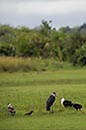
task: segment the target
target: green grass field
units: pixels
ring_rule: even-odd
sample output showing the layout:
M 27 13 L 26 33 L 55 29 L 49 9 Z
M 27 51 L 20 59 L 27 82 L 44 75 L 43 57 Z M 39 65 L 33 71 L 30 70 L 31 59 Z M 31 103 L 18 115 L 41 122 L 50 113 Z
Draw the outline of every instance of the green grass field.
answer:
M 76 70 L 60 70 L 56 71 L 36 72 L 32 72 L 26 73 L 22 72 L 12 73 L 0 73 L 0 129 L 3 130 L 22 130 L 26 129 L 31 130 L 86 130 L 86 70 L 84 69 L 78 69 Z M 77 103 L 79 103 L 83 105 L 83 111 L 76 111 L 72 108 L 64 109 L 60 104 L 60 98 L 62 97 L 67 98 Z M 56 91 L 57 95 L 56 102 L 55 102 L 53 107 L 54 113 L 48 112 L 46 112 L 45 106 L 47 98 L 51 93 L 52 91 Z M 16 114 L 15 116 L 11 116 L 7 109 L 7 105 L 8 103 L 12 103 L 12 104 L 16 110 Z M 34 110 L 34 113 L 30 116 L 24 116 L 24 112 L 29 112 L 30 110 Z

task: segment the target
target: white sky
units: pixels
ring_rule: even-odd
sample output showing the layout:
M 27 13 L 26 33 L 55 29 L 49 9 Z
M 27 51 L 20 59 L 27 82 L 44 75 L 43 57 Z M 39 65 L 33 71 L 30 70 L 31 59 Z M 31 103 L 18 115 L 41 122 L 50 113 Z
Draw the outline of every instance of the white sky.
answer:
M 60 27 L 69 25 L 70 26 L 75 26 L 80 25 L 86 22 L 86 0 L 0 0 L 0 24 L 9 24 L 13 26 L 19 26 L 17 25 L 23 26 L 27 26 L 31 28 L 38 26 L 39 26 L 42 20 L 43 19 L 48 20 L 52 20 L 52 26 L 54 26 L 58 28 Z

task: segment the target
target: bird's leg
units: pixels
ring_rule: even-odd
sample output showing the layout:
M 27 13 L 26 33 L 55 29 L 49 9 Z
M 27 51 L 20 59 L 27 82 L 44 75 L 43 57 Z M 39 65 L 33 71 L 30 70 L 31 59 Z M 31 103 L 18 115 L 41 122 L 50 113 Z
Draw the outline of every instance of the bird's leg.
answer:
M 52 107 L 52 114 L 53 112 L 53 105 Z
M 82 111 L 82 108 L 79 110 Z

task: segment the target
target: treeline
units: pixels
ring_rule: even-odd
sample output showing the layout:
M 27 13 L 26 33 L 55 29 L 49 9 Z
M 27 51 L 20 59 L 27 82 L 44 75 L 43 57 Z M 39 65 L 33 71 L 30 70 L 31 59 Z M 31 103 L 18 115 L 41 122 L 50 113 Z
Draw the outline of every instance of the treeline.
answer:
M 67 61 L 71 63 L 75 66 L 75 65 L 79 65 L 83 66 L 86 65 L 86 24 L 84 24 L 78 27 L 70 28 L 69 26 L 65 27 L 62 27 L 58 30 L 57 30 L 51 26 L 52 21 L 48 21 L 42 20 L 42 22 L 40 26 L 33 29 L 27 28 L 29 27 L 23 27 L 25 26 L 15 28 L 8 25 L 0 25 L 0 56 L 6 56 L 29 57 L 48 58 L 54 58 L 61 62 L 63 61 Z

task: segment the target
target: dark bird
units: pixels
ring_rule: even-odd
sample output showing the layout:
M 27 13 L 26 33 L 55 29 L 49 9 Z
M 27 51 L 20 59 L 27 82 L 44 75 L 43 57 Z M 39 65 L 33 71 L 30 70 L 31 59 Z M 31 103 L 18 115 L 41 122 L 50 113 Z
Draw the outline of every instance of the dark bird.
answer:
M 56 93 L 54 91 L 49 97 L 46 102 L 46 110 L 49 111 L 50 111 L 50 107 L 52 106 L 55 101 Z
M 24 114 L 25 115 L 31 115 L 34 111 L 32 109 L 31 111 Z
M 77 110 L 82 110 L 82 105 L 80 104 L 75 104 L 77 103 L 73 104 L 73 108 L 75 108 Z
M 15 111 L 13 106 L 9 103 L 8 104 L 8 112 L 9 112 L 13 115 L 15 115 L 16 111 Z
M 68 100 L 65 100 L 63 97 L 61 100 L 61 104 L 65 107 L 72 107 L 73 105 L 72 101 Z

